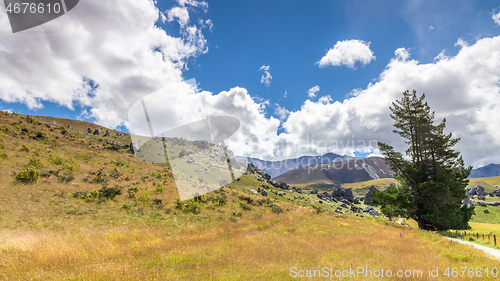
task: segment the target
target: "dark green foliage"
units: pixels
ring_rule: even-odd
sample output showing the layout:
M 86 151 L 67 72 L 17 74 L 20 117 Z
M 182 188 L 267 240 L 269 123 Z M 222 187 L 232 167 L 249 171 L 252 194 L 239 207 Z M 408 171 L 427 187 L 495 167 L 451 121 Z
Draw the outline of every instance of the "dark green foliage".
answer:
M 66 183 L 71 181 L 75 179 L 74 175 L 69 173 L 67 173 L 60 175 L 61 174 L 57 174 L 57 178 L 62 182 L 66 182 Z
M 257 205 L 261 206 L 265 204 L 269 205 L 271 204 L 271 200 L 268 198 L 264 198 L 266 199 L 258 199 L 256 202 Z
M 40 177 L 40 172 L 37 171 L 36 168 L 29 168 L 29 169 L 21 171 L 15 174 L 15 177 L 16 181 L 24 183 L 33 183 L 37 181 Z
M 109 187 L 104 186 L 98 191 L 99 193 L 99 197 L 102 198 L 108 199 L 112 199 L 116 196 L 121 194 L 121 188 L 118 186 L 113 187 L 109 188 Z
M 115 179 L 119 178 L 122 175 L 115 167 L 109 174 L 110 177 Z
M 85 199 L 87 196 L 87 192 L 83 191 L 78 191 L 73 193 L 73 197 L 76 198 Z
M 279 205 L 273 204 L 269 207 L 271 207 L 271 211 L 275 213 L 283 213 L 283 212 L 282 208 Z
M 239 199 L 243 201 L 245 201 L 249 204 L 252 204 L 253 203 L 253 199 L 249 197 L 241 195 L 237 197 L 239 198 Z
M 34 134 L 30 135 L 30 139 L 31 137 L 32 139 L 40 141 L 45 140 L 48 138 L 46 134 L 42 132 L 35 132 Z
M 94 173 L 92 173 L 90 174 L 94 174 L 94 178 L 92 180 L 93 183 L 103 183 L 107 182 L 106 175 L 103 169 L 104 168 L 100 168 Z
M 181 199 L 177 199 L 176 204 L 176 209 L 182 210 L 184 212 L 191 212 L 194 214 L 199 214 L 201 211 L 201 207 L 200 209 L 201 203 L 191 199 L 184 201 L 179 200 Z
M 464 167 L 464 163 L 459 153 L 451 148 L 460 140 L 456 138 L 452 138 L 452 134 L 444 134 L 446 123 L 445 119 L 438 125 L 434 125 L 434 113 L 425 101 L 425 95 L 417 97 L 416 92 L 410 93 L 405 91 L 402 99 L 395 102 L 390 107 L 394 121 L 395 132 L 405 139 L 408 148 L 405 152 L 410 160 L 406 160 L 401 153 L 394 150 L 392 146 L 382 143 L 378 143 L 380 151 L 384 154 L 386 163 L 390 165 L 395 177 L 401 185 L 397 188 L 388 188 L 386 192 L 376 192 L 373 203 L 379 204 L 383 213 L 388 217 L 400 216 L 414 219 L 422 229 L 432 230 L 465 229 L 471 228 L 468 223 L 474 209 L 462 205 L 462 200 L 466 198 L 465 190 L 472 167 Z
M 240 206 L 243 210 L 248 211 L 252 210 L 250 209 L 252 208 L 248 205 L 244 203 L 240 202 Z
M 211 203 L 215 206 L 222 206 L 226 204 L 227 200 L 225 195 L 223 194 L 212 197 L 210 197 L 206 200 L 213 202 Z

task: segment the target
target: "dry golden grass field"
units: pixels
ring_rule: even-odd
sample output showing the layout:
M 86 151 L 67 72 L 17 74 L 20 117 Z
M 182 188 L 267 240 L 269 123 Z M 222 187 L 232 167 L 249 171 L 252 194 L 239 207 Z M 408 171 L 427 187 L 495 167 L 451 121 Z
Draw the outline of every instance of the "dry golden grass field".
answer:
M 500 268 L 499 261 L 467 246 L 451 243 L 438 234 L 400 225 L 381 217 L 359 217 L 353 212 L 335 213 L 336 203 L 319 203 L 317 197 L 285 191 L 283 196 L 272 194 L 273 187 L 257 180 L 254 174 L 245 175 L 228 186 L 205 195 L 198 200 L 179 201 L 172 174 L 169 170 L 139 161 L 125 149 L 115 149 L 106 143 L 106 139 L 123 145 L 131 141 L 126 134 L 118 135 L 113 130 L 108 137 L 87 134 L 87 128 L 95 129 L 99 126 L 79 121 L 44 117 L 31 117 L 0 113 L 0 280 L 293 280 L 295 275 L 335 273 L 351 269 L 357 270 L 390 271 L 395 275 L 399 271 L 423 275 L 419 277 L 386 278 L 361 275 L 330 280 L 429 280 L 429 269 L 438 270 L 438 280 L 471 280 L 459 267 L 482 268 L 482 277 L 477 279 L 496 280 L 486 277 L 485 269 Z M 260 187 L 268 190 L 269 196 L 255 195 L 247 190 Z M 459 271 L 459 277 L 451 276 L 452 268 Z M 497 225 L 481 226 L 486 229 L 493 228 L 498 233 Z M 34 175 L 19 173 L 32 170 Z M 448 267 L 450 276 L 444 275 Z

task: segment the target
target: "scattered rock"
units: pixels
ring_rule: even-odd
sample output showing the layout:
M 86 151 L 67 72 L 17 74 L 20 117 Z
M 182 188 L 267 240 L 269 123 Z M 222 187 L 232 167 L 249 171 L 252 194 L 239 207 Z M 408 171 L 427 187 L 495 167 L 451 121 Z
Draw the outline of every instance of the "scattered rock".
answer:
M 469 195 L 468 197 L 463 200 L 463 204 L 468 207 L 474 206 L 474 203 L 471 199 Z

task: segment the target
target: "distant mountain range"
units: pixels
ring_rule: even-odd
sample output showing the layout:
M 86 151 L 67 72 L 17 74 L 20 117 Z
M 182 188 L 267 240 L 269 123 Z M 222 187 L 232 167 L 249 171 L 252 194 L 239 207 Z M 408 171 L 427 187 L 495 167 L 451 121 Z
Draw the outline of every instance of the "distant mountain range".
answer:
M 474 178 L 491 177 L 500 176 L 500 164 L 493 164 L 493 163 L 486 166 L 472 170 L 470 175 L 469 178 Z
M 359 158 L 331 153 L 329 153 L 319 156 L 306 156 L 278 161 L 267 161 L 256 158 L 244 157 L 239 157 L 258 167 L 264 172 L 270 174 L 273 179 L 291 184 L 308 183 L 349 183 L 382 178 L 389 178 L 393 176 L 389 168 L 385 163 L 381 157 Z M 486 166 L 472 170 L 469 178 L 476 178 L 500 176 L 500 164 L 490 164 Z M 326 165 L 330 163 L 338 163 L 335 165 Z M 347 167 L 357 167 L 353 169 Z
M 359 158 L 354 160 L 350 160 L 331 163 L 322 163 L 296 169 L 283 174 L 273 179 L 291 184 L 298 184 L 321 183 L 333 184 L 350 183 L 365 181 L 382 178 L 393 178 L 390 168 L 381 157 L 371 157 L 369 158 Z
M 260 168 L 263 172 L 268 173 L 273 178 L 293 170 L 300 168 L 305 167 L 316 164 L 325 163 L 330 163 L 343 161 L 353 159 L 357 159 L 350 156 L 344 156 L 332 153 L 328 153 L 320 156 L 304 156 L 296 158 L 291 159 L 287 159 L 280 161 L 270 161 L 262 160 L 257 158 L 243 157 L 237 157 L 245 160 L 249 163 L 252 163 L 256 166 Z

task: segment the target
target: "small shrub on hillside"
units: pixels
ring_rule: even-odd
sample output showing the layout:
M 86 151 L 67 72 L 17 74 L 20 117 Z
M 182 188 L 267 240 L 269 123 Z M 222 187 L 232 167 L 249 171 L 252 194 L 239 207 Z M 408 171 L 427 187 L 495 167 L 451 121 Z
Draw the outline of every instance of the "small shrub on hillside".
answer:
M 211 203 L 215 206 L 222 206 L 226 204 L 227 200 L 225 195 L 223 193 L 221 197 L 221 195 L 218 195 L 214 197 L 210 197 L 206 200 L 213 202 Z
M 126 162 L 122 160 L 118 159 L 114 160 L 111 160 L 111 163 L 119 167 L 130 167 L 130 165 Z
M 161 202 L 164 200 L 157 198 L 156 198 L 152 200 L 153 205 L 159 208 L 163 208 L 164 206 L 165 205 Z
M 151 174 L 152 177 L 155 178 L 160 179 L 162 178 L 162 174 L 160 172 L 156 172 L 154 170 Z
M 239 198 L 239 199 L 243 201 L 245 201 L 249 204 L 252 204 L 253 203 L 253 199 L 249 197 L 241 195 L 237 197 Z
M 89 201 L 95 198 L 98 198 L 100 195 L 99 191 L 96 190 L 93 190 L 89 191 L 86 195 L 85 200 L 88 201 Z
M 156 186 L 155 192 L 157 193 L 161 193 L 163 192 L 165 188 L 163 184 L 164 183 L 158 183 Z
M 251 209 L 251 207 L 244 203 L 240 202 L 240 206 L 243 210 L 248 211 L 252 210 Z
M 15 174 L 15 177 L 16 181 L 26 183 L 33 183 L 37 181 L 40 177 L 40 172 L 37 171 L 36 168 L 29 168 L 31 169 L 24 170 L 19 172 Z
M 320 214 L 321 213 L 325 211 L 320 207 L 315 205 L 314 205 L 311 206 L 315 209 L 316 214 Z
M 115 167 L 109 174 L 110 177 L 116 179 L 117 179 L 122 175 Z
M 192 199 L 187 200 L 184 202 L 177 198 L 176 203 L 176 208 L 185 212 L 191 212 L 194 214 L 198 214 L 201 212 L 200 209 L 200 203 L 195 201 Z
M 46 134 L 42 132 L 35 132 L 34 134 L 30 135 L 30 139 L 31 137 L 32 139 L 40 141 L 45 140 L 48 138 Z
M 30 151 L 30 148 L 26 145 L 24 143 L 21 149 L 21 151 L 28 152 Z
M 71 181 L 75 179 L 74 175 L 69 173 L 64 173 L 66 174 L 62 175 L 57 174 L 58 181 L 59 180 L 63 182 L 67 182 L 66 183 Z
M 269 205 L 270 203 L 271 205 L 271 202 L 269 198 L 265 198 L 267 199 L 259 199 L 256 201 L 257 205 L 261 206 L 265 204 Z
M 105 186 L 103 186 L 99 191 L 99 196 L 100 198 L 109 199 L 113 199 L 115 196 L 120 195 L 121 195 L 121 188 L 118 186 L 113 187 L 109 188 Z
M 39 159 L 31 157 L 28 163 L 29 166 L 33 166 L 39 168 L 44 167 L 44 163 Z
M 2 151 L 1 153 L 0 151 L 0 158 L 3 158 L 4 159 L 9 157 L 7 153 Z
M 271 207 L 271 211 L 274 213 L 283 213 L 283 208 L 282 210 L 281 206 L 274 204 L 273 204 L 269 207 Z
M 128 197 L 131 198 L 136 198 L 136 194 L 139 190 L 139 188 L 137 187 L 131 187 L 133 188 L 129 188 L 127 191 L 128 193 Z
M 96 171 L 98 172 L 92 173 L 95 175 L 92 180 L 93 183 L 103 183 L 107 182 L 106 175 L 103 169 L 104 168 L 100 168 Z
M 74 192 L 72 196 L 75 198 L 78 198 L 83 199 L 87 198 L 87 192 L 83 191 L 76 191 L 78 192 Z
M 62 165 L 64 163 L 62 158 L 59 156 L 54 156 L 51 152 L 49 155 L 49 162 L 57 166 Z

